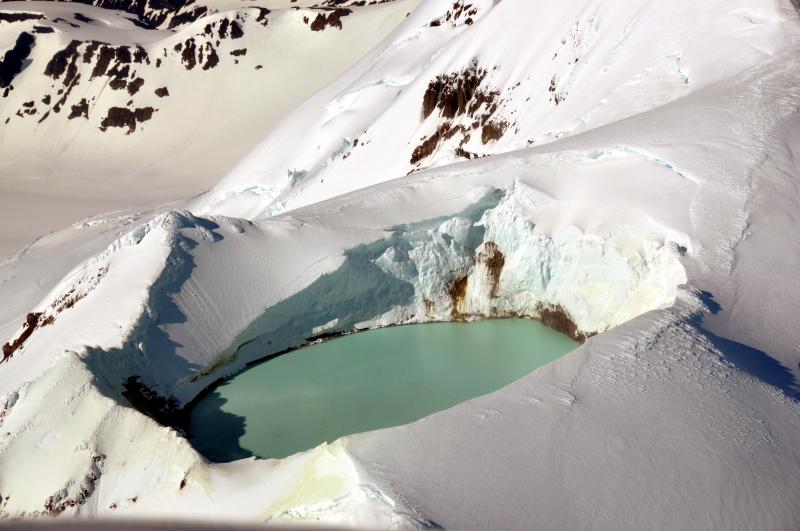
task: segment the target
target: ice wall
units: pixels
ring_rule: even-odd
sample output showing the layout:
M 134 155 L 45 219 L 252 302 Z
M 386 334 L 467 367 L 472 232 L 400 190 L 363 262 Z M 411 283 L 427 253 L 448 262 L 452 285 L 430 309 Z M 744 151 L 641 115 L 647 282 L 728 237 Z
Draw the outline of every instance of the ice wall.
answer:
M 678 287 L 687 280 L 676 245 L 664 241 L 645 238 L 626 226 L 612 227 L 604 235 L 588 234 L 572 225 L 555 234 L 540 233 L 525 211 L 535 199 L 530 188 L 515 186 L 502 192 L 497 205 L 480 212 L 478 219 L 471 219 L 467 213 L 454 216 L 433 227 L 407 230 L 375 262 L 384 272 L 415 286 L 414 304 L 360 325 L 390 324 L 394 320 L 435 320 L 517 315 L 542 318 L 556 311 L 575 325 L 574 335 L 580 338 L 609 329 L 647 311 L 668 306 L 674 302 Z

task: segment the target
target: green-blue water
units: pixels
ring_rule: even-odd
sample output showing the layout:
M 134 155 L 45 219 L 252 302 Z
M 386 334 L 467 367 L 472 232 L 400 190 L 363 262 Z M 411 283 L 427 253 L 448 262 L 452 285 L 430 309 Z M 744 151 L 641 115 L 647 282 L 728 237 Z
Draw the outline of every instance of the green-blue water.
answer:
M 462 323 L 440 323 L 386 328 L 346 336 L 304 348 L 252 367 L 222 384 L 198 402 L 191 411 L 190 431 L 193 444 L 203 454 L 214 461 L 228 461 L 252 455 L 267 458 L 284 457 L 345 435 L 408 423 L 472 398 L 494 391 L 576 348 L 577 342 L 534 321 L 519 319 L 505 319 Z

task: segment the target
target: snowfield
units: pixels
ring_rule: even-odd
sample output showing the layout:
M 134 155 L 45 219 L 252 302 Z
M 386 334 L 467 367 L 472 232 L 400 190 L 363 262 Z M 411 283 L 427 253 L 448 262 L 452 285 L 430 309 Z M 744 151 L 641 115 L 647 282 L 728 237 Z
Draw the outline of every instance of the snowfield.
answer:
M 0 168 L 5 242 L 50 230 L 25 219 L 27 181 L 44 187 L 98 200 L 89 210 L 65 206 L 46 223 L 68 223 L 76 216 L 117 208 L 45 235 L 0 263 L 0 512 L 3 516 L 154 517 L 252 522 L 311 521 L 378 528 L 441 526 L 456 529 L 652 528 L 787 529 L 800 527 L 800 330 L 800 282 L 795 271 L 800 249 L 800 13 L 790 0 L 707 1 L 579 0 L 563 5 L 534 0 L 400 1 L 366 4 L 261 1 L 245 10 L 221 1 L 182 4 L 167 14 L 152 6 L 133 13 L 68 3 L 0 3 L 0 46 L 8 50 L 34 23 L 54 25 L 1 99 Z M 404 426 L 349 436 L 284 459 L 209 463 L 181 435 L 186 406 L 213 383 L 268 355 L 302 345 L 319 335 L 407 323 L 527 315 L 585 342 L 575 351 L 501 390 Z M 67 77 L 65 109 L 40 126 L 25 102 L 41 99 Z M 102 45 L 135 50 L 107 52 L 117 73 L 94 76 Z M 116 104 L 135 112 L 119 127 L 102 123 Z M 75 11 L 102 23 L 74 28 L 61 22 Z M 162 100 L 162 110 L 139 122 L 135 109 Z M 46 18 L 7 22 L 7 13 L 39 13 Z M 82 100 L 96 102 L 76 118 L 63 116 Z M 56 165 L 82 172 L 76 180 L 46 169 Z M 273 75 L 256 83 L 254 60 Z M 130 100 L 140 74 L 148 93 Z M 152 62 L 133 60 L 138 45 Z M 229 54 L 239 38 L 247 54 Z M 203 70 L 212 50 L 219 62 Z M 152 91 L 169 85 L 169 98 Z
M 116 10 L 126 3 L 107 8 L 49 1 L 3 2 L 0 14 L 0 50 L 8 50 L 23 33 L 35 39 L 26 62 L 31 62 L 6 85 L 0 82 L 0 171 L 3 177 L 0 199 L 0 222 L 17 226 L 15 232 L 0 237 L 0 254 L 12 254 L 37 236 L 109 210 L 141 209 L 204 192 L 252 148 L 276 122 L 365 54 L 404 18 L 419 0 L 405 0 L 354 9 L 340 21 L 341 28 L 327 26 L 315 32 L 309 24 L 321 10 L 288 8 L 274 2 L 248 3 L 248 7 L 220 4 L 200 19 L 175 25 L 166 19 L 159 28 L 134 14 Z M 4 21 L 3 15 L 37 17 L 15 22 Z M 13 221 L 23 215 L 29 219 L 25 225 Z

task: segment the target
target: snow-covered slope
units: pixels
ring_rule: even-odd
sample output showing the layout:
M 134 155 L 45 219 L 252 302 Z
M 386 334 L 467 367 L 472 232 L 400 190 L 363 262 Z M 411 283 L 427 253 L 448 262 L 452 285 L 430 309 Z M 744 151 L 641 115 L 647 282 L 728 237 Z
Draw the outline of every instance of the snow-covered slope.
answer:
M 221 182 L 203 205 L 210 211 L 250 216 L 300 206 L 427 167 L 545 144 L 646 112 L 726 79 L 785 46 L 774 12 L 762 2 L 747 2 L 731 10 L 728 2 L 712 2 L 701 9 L 689 4 L 660 5 L 646 1 L 604 4 L 585 0 L 558 7 L 487 0 L 464 4 L 425 3 L 391 37 L 336 82 L 292 114 Z M 262 198 L 243 200 L 248 207 L 237 207 L 235 196 L 262 194 Z M 375 175 L 375 160 L 381 160 L 380 176 Z M 301 143 L 294 141 L 301 132 L 309 140 Z M 725 51 L 710 55 L 709 47 Z M 654 26 L 661 37 L 653 40 Z
M 297 7 L 288 1 L 265 7 L 255 4 L 221 7 L 175 29 L 150 27 L 129 13 L 67 2 L 3 2 L 0 6 L 0 51 L 27 43 L 18 68 L 0 68 L 5 74 L 0 82 L 0 208 L 3 227 L 25 214 L 33 231 L 17 226 L 20 235 L 0 233 L 0 255 L 14 253 L 37 235 L 109 209 L 136 208 L 193 196 L 210 188 L 288 112 L 343 71 L 393 29 L 419 0 L 399 0 L 378 5 L 338 8 L 342 15 L 329 23 L 314 25 L 318 15 L 328 20 L 329 8 Z M 24 200 L 27 210 L 17 207 Z
M 800 16 L 789 1 L 689 2 L 583 0 L 562 5 L 524 0 L 454 2 L 423 0 L 383 41 L 282 120 L 241 163 L 205 195 L 155 209 L 100 216 L 44 238 L 0 266 L 0 339 L 8 337 L 0 370 L 0 509 L 3 514 L 156 515 L 254 520 L 317 520 L 387 527 L 435 524 L 453 528 L 794 528 L 800 525 L 800 403 L 798 337 L 792 319 L 800 310 L 800 283 L 796 277 L 800 158 Z M 171 426 L 180 426 L 184 406 L 212 383 L 258 358 L 302 344 L 318 334 L 404 323 L 523 314 L 585 340 L 582 348 L 504 389 L 403 427 L 353 436 L 279 461 L 244 460 L 224 465 L 206 463 Z

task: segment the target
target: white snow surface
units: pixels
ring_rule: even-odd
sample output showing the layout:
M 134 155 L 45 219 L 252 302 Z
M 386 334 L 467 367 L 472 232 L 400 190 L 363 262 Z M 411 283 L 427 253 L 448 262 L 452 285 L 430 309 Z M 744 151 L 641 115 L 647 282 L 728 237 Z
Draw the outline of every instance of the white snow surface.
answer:
M 352 14 L 342 19 L 342 29 L 310 30 L 303 17 L 313 19 L 318 10 L 290 9 L 290 2 L 265 2 L 272 11 L 260 22 L 256 2 L 218 7 L 218 11 L 174 30 L 140 28 L 131 21 L 136 15 L 70 2 L 34 1 L 1 3 L 0 12 L 43 14 L 45 19 L 12 23 L 0 22 L 0 50 L 10 49 L 23 31 L 37 39 L 24 68 L 14 80 L 6 97 L 0 88 L 0 223 L 17 225 L 12 234 L 0 233 L 0 256 L 15 253 L 36 236 L 111 209 L 141 209 L 197 195 L 211 187 L 286 114 L 332 80 L 383 39 L 420 0 L 402 0 L 354 9 Z M 94 74 L 100 60 L 100 51 L 86 52 L 93 41 L 145 51 L 147 61 L 127 63 L 125 80 L 143 79 L 143 83 L 135 94 L 112 84 L 107 76 Z M 48 63 L 73 41 L 79 42 L 78 78 L 70 91 L 63 83 L 67 75 L 55 79 L 45 74 Z M 151 119 L 137 124 L 133 133 L 124 127 L 100 128 L 111 107 L 154 109 Z M 221 24 L 239 23 L 243 36 L 220 38 Z M 87 116 L 73 116 L 70 109 L 84 99 L 88 101 Z M 204 68 L 211 49 L 219 61 L 214 67 Z M 199 51 L 186 55 L 184 46 L 192 40 Z M 35 33 L 36 25 L 53 28 L 53 33 Z M 75 13 L 92 20 L 86 24 L 75 18 Z M 161 97 L 154 91 L 165 87 L 169 94 Z M 14 221 L 23 215 L 29 219 L 25 225 Z M 189 69 L 188 57 L 196 58 L 197 64 Z M 112 72 L 117 60 L 110 60 L 107 70 Z
M 22 339 L 27 313 L 36 312 L 40 324 L 0 368 L 0 514 L 220 519 L 254 522 L 313 521 L 383 528 L 439 525 L 455 529 L 699 529 L 792 529 L 800 526 L 800 331 L 800 281 L 796 275 L 800 161 L 800 15 L 789 0 L 717 1 L 585 0 L 563 3 L 523 0 L 475 0 L 467 10 L 441 0 L 424 0 L 368 53 L 291 112 L 209 192 L 190 200 L 96 216 L 39 239 L 0 265 L 0 341 Z M 129 377 L 183 406 L 214 382 L 262 356 L 301 345 L 317 334 L 413 322 L 519 315 L 535 318 L 560 309 L 588 339 L 579 349 L 494 393 L 404 426 L 349 436 L 281 460 L 248 459 L 226 464 L 208 463 L 180 434 L 135 410 L 122 394 Z M 473 68 L 484 71 L 477 87 L 496 99 L 448 118 L 440 108 L 422 112 L 430 81 Z M 416 147 L 443 126 L 460 128 L 417 161 L 411 160 Z M 498 137 L 486 136 L 485 123 L 507 124 Z M 490 264 L 497 251 L 503 256 L 499 276 Z

